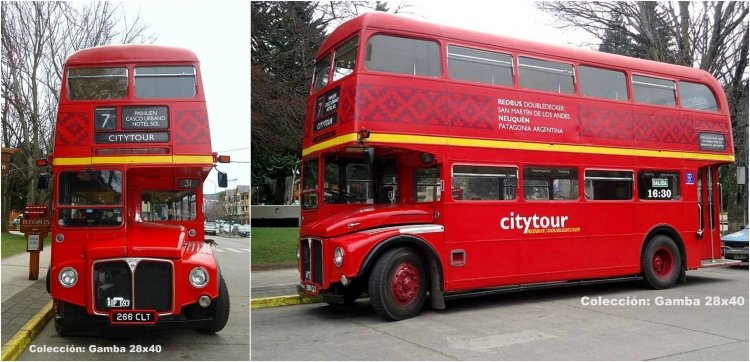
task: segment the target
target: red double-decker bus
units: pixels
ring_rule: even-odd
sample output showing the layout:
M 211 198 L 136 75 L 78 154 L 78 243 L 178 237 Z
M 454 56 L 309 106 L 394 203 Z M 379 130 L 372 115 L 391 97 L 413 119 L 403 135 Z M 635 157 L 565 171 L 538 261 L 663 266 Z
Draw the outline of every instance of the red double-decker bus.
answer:
M 429 295 L 433 308 L 444 308 L 445 298 L 509 291 L 561 283 L 588 283 L 592 280 L 642 278 L 653 288 L 670 288 L 691 269 L 729 264 L 722 256 L 719 234 L 720 195 L 717 168 L 734 160 L 729 112 L 723 91 L 713 76 L 701 70 L 573 48 L 555 46 L 458 29 L 380 13 L 368 13 L 342 24 L 324 42 L 316 59 L 303 138 L 302 223 L 299 251 L 300 291 L 312 295 L 322 294 L 328 303 L 349 303 L 366 291 L 376 312 L 395 321 L 416 315 Z
M 47 276 L 47 288 L 54 301 L 55 327 L 61 336 L 89 324 L 119 327 L 150 325 L 155 326 L 194 328 L 211 333 L 221 330 L 227 322 L 229 311 L 229 296 L 210 240 L 204 238 L 202 206 L 203 200 L 202 184 L 215 163 L 229 160 L 212 152 L 207 112 L 198 59 L 192 51 L 164 46 L 124 45 L 92 48 L 73 53 L 65 62 L 52 154 L 40 164 L 52 164 L 53 195 L 51 264 Z M 226 174 L 220 173 L 220 186 L 226 187 Z

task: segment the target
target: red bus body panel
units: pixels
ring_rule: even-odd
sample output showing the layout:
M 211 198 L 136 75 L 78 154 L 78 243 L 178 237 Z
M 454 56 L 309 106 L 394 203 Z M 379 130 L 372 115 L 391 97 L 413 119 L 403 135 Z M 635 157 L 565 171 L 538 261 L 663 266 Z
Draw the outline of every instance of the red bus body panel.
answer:
M 50 295 L 53 299 L 84 307 L 90 315 L 95 314 L 93 304 L 93 265 L 96 261 L 127 258 L 159 260 L 173 265 L 173 309 L 166 315 L 179 315 L 184 306 L 195 304 L 200 296 L 206 295 L 215 300 L 219 294 L 218 266 L 211 246 L 205 242 L 201 207 L 203 198 L 202 183 L 213 166 L 209 126 L 198 58 L 193 52 L 185 49 L 150 45 L 119 45 L 86 49 L 73 54 L 66 60 L 60 97 L 52 157 L 54 188 Z M 67 227 L 58 225 L 59 177 L 62 171 L 115 170 L 122 172 L 122 222 L 120 226 L 82 227 Z M 168 142 L 140 143 L 95 143 L 93 122 L 94 110 L 99 107 L 111 107 L 117 109 L 118 125 L 114 132 L 124 131 L 119 121 L 122 108 L 130 106 L 165 106 L 168 110 L 169 128 L 161 130 L 169 133 Z M 187 99 L 144 99 L 134 96 L 134 66 L 165 66 L 169 65 L 194 66 L 196 81 L 195 97 Z M 69 69 L 75 67 L 116 67 L 128 68 L 128 93 L 123 99 L 73 100 L 68 98 L 67 74 Z M 201 186 L 192 189 L 196 199 L 196 219 L 189 221 L 165 221 L 157 223 L 139 220 L 142 191 L 179 190 L 179 179 L 198 179 Z M 199 290 L 188 282 L 188 274 L 196 265 L 206 268 L 209 274 L 209 284 Z M 79 282 L 72 287 L 64 288 L 57 281 L 58 274 L 64 267 L 73 267 L 79 272 Z M 54 242 L 56 234 L 65 237 L 63 242 Z
M 673 230 L 681 240 L 687 269 L 699 268 L 703 259 L 722 256 L 718 228 L 698 238 L 698 191 L 707 199 L 706 186 L 700 192 L 695 179 L 701 169 L 710 165 L 713 185 L 718 179 L 717 165 L 734 161 L 734 152 L 728 105 L 719 82 L 702 70 L 574 48 L 544 44 L 437 25 L 382 13 L 368 13 L 344 23 L 325 40 L 316 59 L 329 56 L 337 46 L 357 35 L 359 39 L 359 52 L 353 73 L 328 84 L 310 94 L 303 138 L 303 160 L 350 153 L 349 149 L 359 147 L 359 131 L 368 130 L 371 136 L 360 141 L 382 154 L 399 158 L 399 206 L 363 205 L 333 205 L 320 201 L 316 208 L 302 211 L 301 243 L 310 237 L 322 240 L 324 281 L 319 287 L 326 291 L 343 276 L 354 279 L 368 256 L 379 244 L 399 234 L 398 227 L 410 224 L 432 224 L 444 226 L 444 232 L 409 235 L 436 250 L 443 273 L 443 291 L 449 293 L 507 285 L 637 275 L 641 273 L 641 252 L 650 232 L 659 229 Z M 516 61 L 520 55 L 537 58 L 622 71 L 628 80 L 635 74 L 703 84 L 715 95 L 719 111 L 705 111 L 682 108 L 679 103 L 672 107 L 636 103 L 628 83 L 629 99 L 620 101 L 582 97 L 576 81 L 574 94 L 561 94 L 522 88 L 518 83 L 518 69 L 514 69 L 514 86 L 491 85 L 451 79 L 447 74 L 446 48 L 448 44 L 506 53 Z M 637 184 L 639 170 L 672 170 L 679 173 L 679 200 L 640 200 L 635 186 L 633 199 L 620 201 L 586 200 L 582 181 L 579 201 L 524 201 L 522 190 L 516 200 L 481 202 L 452 200 L 449 187 L 451 167 L 456 164 L 513 166 L 521 173 L 525 166 L 578 167 L 580 175 L 587 169 L 632 170 Z M 442 70 L 440 76 L 428 77 L 371 71 L 365 65 L 365 49 L 368 39 L 377 33 L 433 41 L 440 45 Z M 414 168 L 422 167 L 415 156 L 422 152 L 434 154 L 447 188 L 440 202 L 417 205 L 411 180 Z M 528 234 L 520 230 L 500 230 L 499 221 L 510 215 L 567 216 L 566 232 Z M 335 125 L 316 127 L 316 104 L 323 96 L 338 92 Z M 723 135 L 725 142 L 724 150 L 702 150 L 698 140 L 701 132 Z M 452 267 L 449 256 L 453 250 L 465 251 L 465 265 Z M 336 245 L 345 249 L 344 266 L 336 267 L 331 259 Z M 421 210 L 405 219 L 394 218 L 394 211 Z M 713 190 L 714 203 L 719 206 L 718 191 Z

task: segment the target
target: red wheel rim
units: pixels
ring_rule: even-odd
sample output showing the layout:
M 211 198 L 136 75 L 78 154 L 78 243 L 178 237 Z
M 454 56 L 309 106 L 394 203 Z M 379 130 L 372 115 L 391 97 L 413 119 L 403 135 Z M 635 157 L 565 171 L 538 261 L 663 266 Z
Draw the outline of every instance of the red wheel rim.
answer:
M 420 277 L 416 267 L 412 264 L 407 262 L 403 262 L 396 267 L 394 271 L 391 283 L 391 288 L 394 299 L 399 305 L 405 306 L 411 303 L 416 299 L 420 286 Z
M 662 247 L 657 249 L 652 258 L 652 269 L 656 275 L 660 278 L 667 278 L 672 273 L 674 266 L 674 258 L 672 253 L 668 248 Z

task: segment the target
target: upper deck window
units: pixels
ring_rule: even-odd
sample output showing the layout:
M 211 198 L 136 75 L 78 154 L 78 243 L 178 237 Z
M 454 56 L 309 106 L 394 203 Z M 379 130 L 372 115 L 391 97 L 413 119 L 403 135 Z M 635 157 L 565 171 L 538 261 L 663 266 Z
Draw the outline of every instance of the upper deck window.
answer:
M 127 68 L 123 67 L 117 68 L 70 68 L 68 71 L 68 99 L 73 100 L 89 100 L 112 99 L 120 99 L 125 97 L 127 93 L 127 87 L 128 81 Z
M 703 84 L 694 83 L 690 82 L 680 81 L 680 96 L 681 106 L 685 108 L 710 111 L 718 111 L 717 103 L 713 94 L 707 86 Z
M 676 86 L 674 81 L 644 76 L 633 75 L 632 78 L 633 91 L 635 100 L 640 103 L 670 106 L 675 106 L 675 94 Z
M 579 66 L 578 70 L 579 72 L 581 94 L 588 97 L 618 100 L 624 101 L 628 99 L 625 74 L 621 72 L 587 66 Z
M 337 48 L 335 52 L 333 81 L 338 80 L 352 73 L 355 69 L 356 59 L 359 37 L 354 37 Z
M 159 66 L 157 67 L 136 67 L 134 72 L 136 97 L 141 98 L 191 98 L 195 96 L 196 92 L 196 74 L 195 67 L 191 66 Z
M 447 52 L 448 56 L 448 72 L 451 78 L 460 80 L 464 80 L 492 84 L 507 85 L 512 86 L 513 82 L 512 56 L 505 54 L 450 45 Z
M 389 72 L 394 73 L 436 77 L 440 75 L 441 71 L 439 46 L 436 42 L 383 35 L 375 35 L 368 40 L 366 58 L 366 67 L 370 70 Z
M 328 84 L 331 61 L 331 55 L 327 54 L 325 57 L 316 62 L 315 66 L 313 82 L 313 91 L 316 91 Z
M 573 65 L 524 57 L 519 57 L 519 76 L 520 86 L 525 88 L 571 94 L 574 94 L 574 69 Z

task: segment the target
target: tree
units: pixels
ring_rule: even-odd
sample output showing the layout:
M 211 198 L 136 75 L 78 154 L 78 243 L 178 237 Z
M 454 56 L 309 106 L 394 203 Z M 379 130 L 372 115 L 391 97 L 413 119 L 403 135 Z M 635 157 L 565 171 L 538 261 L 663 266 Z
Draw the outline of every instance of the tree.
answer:
M 89 47 L 117 43 L 150 42 L 155 38 L 147 33 L 147 26 L 136 16 L 135 20 L 126 16 L 121 6 L 106 2 L 87 3 L 82 5 L 66 2 L 2 2 L 2 54 L 0 86 L 0 109 L 3 147 L 20 148 L 9 175 L 3 176 L 2 189 L 2 231 L 7 230 L 7 217 L 11 208 L 30 203 L 46 203 L 49 198 L 49 192 L 38 192 L 35 187 L 30 187 L 42 170 L 35 165 L 35 160 L 46 157 L 50 152 L 64 59 L 75 51 Z
M 736 159 L 736 163 L 723 167 L 721 180 L 724 190 L 731 231 L 737 229 L 744 223 L 742 210 L 747 206 L 746 197 L 738 197 L 739 189 L 735 182 L 737 165 L 747 165 L 747 118 L 748 86 L 746 72 L 748 65 L 748 3 L 739 1 L 671 2 L 658 2 L 640 1 L 636 2 L 542 2 L 538 4 L 539 8 L 557 16 L 560 20 L 560 27 L 567 28 L 573 27 L 587 32 L 601 40 L 600 50 L 630 56 L 700 68 L 714 75 L 723 86 L 728 100 L 732 122 Z
M 345 21 L 365 11 L 392 11 L 386 2 L 351 1 L 305 2 L 258 2 L 251 2 L 251 106 L 252 122 L 251 145 L 252 158 L 251 165 L 253 185 L 260 185 L 275 179 L 273 202 L 279 204 L 284 202 L 284 190 L 288 189 L 285 180 L 297 165 L 301 156 L 301 141 L 306 109 L 306 99 L 309 94 L 310 84 L 316 54 L 328 31 Z M 401 2 L 393 11 L 402 11 L 408 7 Z

